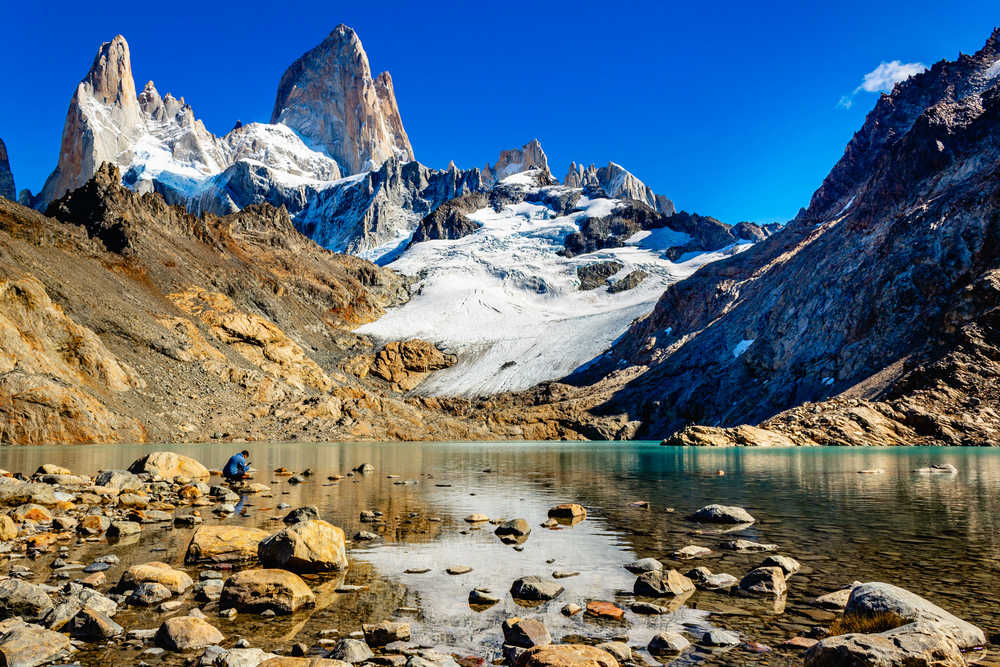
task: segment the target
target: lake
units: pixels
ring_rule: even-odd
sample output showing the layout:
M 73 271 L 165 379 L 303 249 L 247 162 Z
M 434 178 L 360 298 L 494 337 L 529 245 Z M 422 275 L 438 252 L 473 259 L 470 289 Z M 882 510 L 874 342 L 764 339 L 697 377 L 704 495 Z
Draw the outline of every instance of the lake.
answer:
M 175 449 L 217 470 L 236 449 L 248 448 L 258 481 L 271 486 L 273 497 L 244 496 L 245 514 L 219 519 L 203 509 L 206 523 L 235 523 L 279 530 L 284 513 L 276 503 L 318 506 L 321 517 L 343 528 L 349 537 L 362 530 L 379 532 L 381 540 L 350 545 L 351 566 L 345 578 L 306 577 L 311 586 L 324 592 L 317 610 L 269 620 L 243 613 L 231 621 L 208 614 L 230 645 L 241 636 L 253 645 L 284 653 L 297 641 L 311 646 L 355 633 L 362 622 L 393 619 L 410 621 L 415 643 L 490 660 L 500 657 L 501 621 L 512 615 L 540 617 L 557 641 L 576 638 L 588 642 L 624 638 L 636 648 L 666 628 L 692 635 L 717 627 L 738 631 L 743 638 L 776 647 L 781 641 L 831 623 L 833 615 L 810 604 L 811 599 L 859 581 L 884 581 L 907 588 L 995 635 L 1000 632 L 1000 450 L 911 448 L 834 449 L 672 448 L 650 443 L 489 443 L 228 444 L 157 446 L 0 447 L 0 468 L 31 474 L 41 463 L 56 463 L 81 474 L 126 467 L 136 458 L 155 449 Z M 778 602 L 699 590 L 669 614 L 648 617 L 628 611 L 635 577 L 621 566 L 635 558 L 652 556 L 683 572 L 700 565 L 741 577 L 766 556 L 719 550 L 721 543 L 738 537 L 779 545 L 778 553 L 798 559 L 803 569 L 788 579 L 788 596 Z M 197 577 L 197 569 L 182 564 L 192 529 L 147 526 L 138 542 L 112 547 L 102 541 L 73 543 L 67 558 L 86 562 L 113 550 L 123 562 L 107 572 L 109 586 L 129 564 L 163 559 Z M 529 609 L 514 602 L 508 592 L 512 580 L 525 575 L 551 576 L 556 570 L 580 573 L 558 581 L 566 590 L 558 599 Z M 757 523 L 736 533 L 713 533 L 683 517 L 709 503 L 745 506 Z M 795 664 L 797 653 L 785 649 L 759 655 L 737 647 L 724 654 L 700 649 L 673 662 Z M 533 531 L 518 551 L 500 542 L 489 523 L 475 528 L 463 519 L 472 513 L 527 520 Z M 623 623 L 560 614 L 567 601 L 585 605 L 588 600 L 612 600 L 627 610 Z M 87 664 L 113 659 L 175 665 L 176 656 L 140 655 L 141 647 L 108 647 L 81 654 Z M 587 507 L 587 520 L 555 530 L 541 527 L 551 506 L 568 501 Z M 129 608 L 114 618 L 127 629 L 157 626 L 159 614 Z M 503 599 L 483 611 L 468 606 L 469 591 L 483 586 Z M 713 549 L 706 558 L 676 562 L 671 552 L 691 543 Z M 311 467 L 314 474 L 298 486 L 270 472 L 280 465 L 296 473 Z M 958 474 L 921 474 L 912 471 L 936 463 L 953 463 Z M 375 465 L 374 473 L 327 481 L 366 462 Z M 384 526 L 360 522 L 364 509 L 383 512 Z M 38 582 L 46 580 L 50 554 L 36 560 Z M 449 566 L 471 566 L 472 572 L 456 576 L 444 572 Z M 883 469 L 883 474 L 859 474 L 860 469 Z M 649 502 L 648 510 L 631 506 L 636 501 Z

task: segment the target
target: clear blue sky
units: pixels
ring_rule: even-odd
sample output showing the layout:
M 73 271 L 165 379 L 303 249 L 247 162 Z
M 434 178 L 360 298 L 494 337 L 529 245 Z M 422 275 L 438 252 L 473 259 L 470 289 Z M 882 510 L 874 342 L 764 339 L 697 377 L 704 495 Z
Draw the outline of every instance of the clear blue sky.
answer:
M 1000 17 L 994 2 L 905 2 L 775 3 L 566 2 L 332 2 L 316 3 L 247 1 L 224 8 L 221 3 L 176 1 L 167 3 L 11 3 L 3 10 L 5 78 L 0 99 L 0 137 L 7 142 L 17 187 L 37 191 L 55 164 L 68 101 L 101 43 L 122 32 L 130 43 L 137 88 L 154 79 L 160 92 L 184 96 L 212 132 L 226 133 L 236 121 L 268 121 L 279 77 L 287 66 L 342 22 L 357 29 L 376 71 L 391 70 L 403 119 L 419 161 L 442 168 L 452 159 L 461 167 L 480 166 L 503 150 L 538 136 L 559 178 L 570 162 L 619 162 L 682 208 L 727 220 L 786 221 L 804 206 L 878 96 L 858 90 L 849 109 L 838 107 L 881 62 L 927 63 L 979 49 Z

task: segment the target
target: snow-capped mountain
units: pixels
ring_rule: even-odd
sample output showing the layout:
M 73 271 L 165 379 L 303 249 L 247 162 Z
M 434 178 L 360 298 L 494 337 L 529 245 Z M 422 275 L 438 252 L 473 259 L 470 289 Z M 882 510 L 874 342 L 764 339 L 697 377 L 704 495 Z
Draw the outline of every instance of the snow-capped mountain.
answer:
M 546 170 L 536 169 L 508 175 L 487 192 L 453 199 L 423 220 L 406 250 L 387 266 L 417 279 L 411 300 L 357 331 L 382 339 L 419 338 L 431 340 L 457 355 L 458 364 L 431 376 L 419 389 L 420 394 L 475 396 L 527 388 L 542 381 L 565 376 L 606 350 L 637 318 L 649 312 L 666 287 L 692 274 L 699 266 L 747 249 L 753 241 L 735 237 L 725 246 L 706 248 L 692 235 L 670 228 L 670 219 L 640 200 L 611 196 L 598 186 L 569 187 L 555 183 Z M 596 249 L 571 252 L 573 237 Z

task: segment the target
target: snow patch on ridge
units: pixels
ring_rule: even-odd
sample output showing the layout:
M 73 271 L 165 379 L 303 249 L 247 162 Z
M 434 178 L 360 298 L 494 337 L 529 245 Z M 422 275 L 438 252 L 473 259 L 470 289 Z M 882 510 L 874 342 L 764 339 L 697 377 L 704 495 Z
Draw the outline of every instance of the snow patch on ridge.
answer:
M 420 394 L 469 396 L 526 389 L 542 381 L 561 378 L 606 351 L 636 318 L 649 312 L 667 286 L 690 275 L 701 266 L 749 247 L 741 244 L 717 252 L 694 254 L 676 263 L 661 256 L 666 249 L 690 241 L 690 236 L 665 228 L 635 234 L 626 245 L 568 258 L 558 255 L 568 234 L 576 232 L 587 217 L 609 214 L 619 203 L 618 199 L 580 199 L 579 209 L 562 216 L 545 206 L 526 202 L 505 206 L 499 213 L 488 207 L 467 215 L 483 227 L 461 239 L 428 241 L 414 245 L 387 266 L 419 278 L 410 301 L 356 331 L 383 340 L 418 338 L 429 340 L 458 355 L 456 366 L 433 374 L 417 389 Z M 576 268 L 597 262 L 615 260 L 624 265 L 614 278 L 620 278 L 638 268 L 650 275 L 636 287 L 613 295 L 606 287 L 580 292 Z

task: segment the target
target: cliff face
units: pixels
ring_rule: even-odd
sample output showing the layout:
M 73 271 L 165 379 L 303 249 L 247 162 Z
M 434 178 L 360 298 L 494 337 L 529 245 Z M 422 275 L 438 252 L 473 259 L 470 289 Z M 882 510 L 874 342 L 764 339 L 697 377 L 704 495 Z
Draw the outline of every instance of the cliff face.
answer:
M 613 398 L 599 408 L 607 412 L 624 411 L 643 422 L 643 434 L 666 434 L 692 423 L 727 426 L 762 421 L 797 444 L 875 444 L 886 443 L 985 444 L 1000 435 L 995 377 L 1000 373 L 1000 332 L 996 328 L 996 272 L 1000 267 L 1000 115 L 1000 32 L 995 32 L 981 52 L 942 63 L 902 83 L 880 100 L 806 209 L 786 227 L 740 255 L 710 265 L 666 291 L 651 314 L 636 324 L 617 346 L 589 370 L 584 382 L 608 373 L 623 358 L 637 370 L 638 376 L 618 381 Z M 729 438 L 723 433 L 687 431 L 689 441 Z
M 296 131 L 310 146 L 321 149 L 336 160 L 345 174 L 352 174 L 378 168 L 388 159 L 393 157 L 405 162 L 414 160 L 413 151 L 401 120 L 390 75 L 385 71 L 373 80 L 367 55 L 356 33 L 346 25 L 338 25 L 323 42 L 303 55 L 287 69 L 280 81 L 271 119 L 271 124 L 282 123 Z

